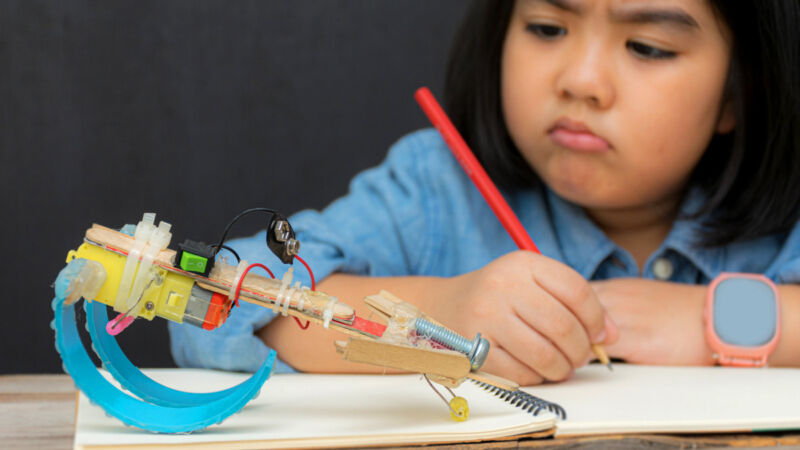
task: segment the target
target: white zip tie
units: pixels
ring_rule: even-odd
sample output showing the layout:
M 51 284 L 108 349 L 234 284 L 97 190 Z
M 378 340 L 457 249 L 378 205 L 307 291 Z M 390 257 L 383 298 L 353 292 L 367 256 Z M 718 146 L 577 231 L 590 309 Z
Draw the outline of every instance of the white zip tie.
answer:
M 231 286 L 228 297 L 231 300 L 235 300 L 237 287 L 239 284 L 240 279 L 249 264 L 246 260 L 241 260 L 237 266 L 236 273 Z
M 283 285 L 276 300 L 273 310 L 277 312 L 279 311 L 284 317 L 288 315 L 288 310 L 290 303 L 291 298 L 294 292 L 292 288 L 287 286 L 284 290 Z
M 283 288 L 281 288 L 281 289 L 276 297 L 275 301 L 272 307 L 273 312 L 278 313 L 281 307 L 284 292 L 285 292 Z
M 306 286 L 302 286 L 298 302 L 298 307 L 297 307 L 300 311 L 304 311 L 304 305 L 306 301 L 306 292 L 310 291 L 308 287 Z
M 294 292 L 292 288 L 288 288 L 285 292 L 281 302 L 280 303 L 276 302 L 276 308 L 280 310 L 280 312 L 284 317 L 288 315 L 288 310 L 290 302 L 291 297 Z
M 142 300 L 146 286 L 150 284 L 155 272 L 151 270 L 153 266 L 153 262 L 160 251 L 166 248 L 169 244 L 172 235 L 170 231 L 172 225 L 162 220 L 158 226 L 150 235 L 148 239 L 148 244 L 142 252 L 141 260 L 132 284 L 132 288 L 128 297 L 125 302 L 126 309 L 134 308 Z
M 113 306 L 115 311 L 122 313 L 126 311 L 126 303 L 135 279 L 134 275 L 139 265 L 139 259 L 153 232 L 156 228 L 154 224 L 155 217 L 155 213 L 144 213 L 142 219 L 137 225 L 134 232 L 134 242 L 129 250 Z
M 284 292 L 284 288 L 283 285 L 282 285 L 278 293 L 272 306 L 272 311 L 276 313 L 279 311 L 281 303 L 282 303 L 282 297 Z
M 282 283 L 278 294 L 275 300 L 273 307 L 273 311 L 277 313 L 280 309 L 287 289 L 291 283 L 293 276 L 293 267 L 290 267 L 286 272 L 282 278 Z M 284 317 L 287 314 L 283 313 Z M 288 297 L 287 300 L 288 303 Z
M 323 321 L 324 319 L 323 325 L 325 329 L 328 329 L 330 322 L 333 317 L 333 309 L 338 299 L 337 297 L 331 297 L 331 298 L 323 314 Z
M 282 313 L 283 316 L 287 316 L 289 307 L 290 307 L 291 299 L 296 293 L 299 293 L 300 283 L 299 281 L 296 281 L 292 288 L 288 290 L 285 296 L 285 302 L 283 306 Z

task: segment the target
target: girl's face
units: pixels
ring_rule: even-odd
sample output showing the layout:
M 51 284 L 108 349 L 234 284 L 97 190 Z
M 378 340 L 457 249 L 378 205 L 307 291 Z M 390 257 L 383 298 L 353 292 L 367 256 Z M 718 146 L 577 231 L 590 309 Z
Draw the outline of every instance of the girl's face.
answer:
M 503 50 L 501 88 L 504 118 L 514 143 L 539 176 L 559 195 L 589 209 L 633 208 L 676 200 L 715 132 L 729 132 L 735 125 L 731 107 L 721 107 L 730 56 L 728 31 L 704 0 L 518 0 L 513 10 Z

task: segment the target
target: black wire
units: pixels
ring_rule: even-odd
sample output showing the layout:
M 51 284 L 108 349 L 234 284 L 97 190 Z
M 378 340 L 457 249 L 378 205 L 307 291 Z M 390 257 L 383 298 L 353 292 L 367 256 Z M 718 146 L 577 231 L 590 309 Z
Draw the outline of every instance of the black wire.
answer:
M 213 244 L 209 247 L 215 248 L 219 248 L 227 250 L 233 254 L 237 261 L 237 263 L 241 261 L 241 259 L 237 252 L 230 247 L 226 245 L 222 245 L 221 247 L 218 247 L 218 244 Z M 220 252 L 215 252 L 215 256 Z
M 268 208 L 251 208 L 241 212 L 231 220 L 226 227 L 218 244 L 215 245 L 217 251 L 215 255 L 224 247 L 224 243 L 228 233 L 232 226 L 241 218 L 249 214 L 256 212 L 265 212 L 273 215 L 277 213 L 276 211 Z M 267 224 L 267 235 L 269 232 L 269 225 L 270 221 L 268 219 Z M 271 221 L 272 216 L 270 216 Z

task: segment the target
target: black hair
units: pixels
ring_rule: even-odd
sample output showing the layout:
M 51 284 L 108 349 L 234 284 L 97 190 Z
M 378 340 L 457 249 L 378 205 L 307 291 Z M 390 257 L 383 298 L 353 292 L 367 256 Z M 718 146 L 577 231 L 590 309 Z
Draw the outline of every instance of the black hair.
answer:
M 694 217 L 704 217 L 698 245 L 717 246 L 790 230 L 800 220 L 800 0 L 708 0 L 718 18 L 732 31 L 732 53 L 724 101 L 730 103 L 736 116 L 736 127 L 731 133 L 714 136 L 692 175 L 690 184 L 703 187 L 707 195 L 706 202 Z M 508 133 L 503 116 L 500 92 L 500 68 L 504 41 L 515 0 L 476 0 L 471 5 L 454 39 L 445 77 L 444 103 L 449 115 L 491 177 L 506 189 L 528 188 L 539 185 L 541 181 L 517 149 Z

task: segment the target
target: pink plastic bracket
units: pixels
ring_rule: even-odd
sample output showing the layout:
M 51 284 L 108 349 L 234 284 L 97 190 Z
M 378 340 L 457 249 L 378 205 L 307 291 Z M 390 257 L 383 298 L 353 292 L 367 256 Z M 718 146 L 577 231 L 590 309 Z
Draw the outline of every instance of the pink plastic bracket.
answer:
M 134 321 L 135 317 L 131 316 L 126 316 L 123 314 L 119 314 L 117 317 L 107 323 L 106 327 L 106 331 L 111 335 L 115 336 L 121 333 L 125 329 Z

